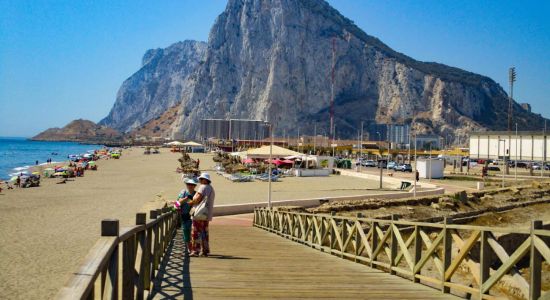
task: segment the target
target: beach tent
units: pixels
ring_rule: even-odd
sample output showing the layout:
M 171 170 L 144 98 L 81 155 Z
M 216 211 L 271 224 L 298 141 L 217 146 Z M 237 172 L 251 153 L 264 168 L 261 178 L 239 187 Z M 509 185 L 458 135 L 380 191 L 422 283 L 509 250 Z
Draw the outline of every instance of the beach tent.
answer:
M 268 159 L 270 155 L 270 145 L 264 146 L 246 151 L 246 157 L 254 159 L 255 158 L 264 159 Z M 298 155 L 302 155 L 301 153 L 294 151 L 279 146 L 273 145 L 272 154 L 272 158 L 281 158 L 285 157 Z
M 182 146 L 187 147 L 192 153 L 197 152 L 204 152 L 204 145 L 201 144 L 193 141 L 184 142 Z
M 185 146 L 185 143 L 177 141 L 174 141 L 172 142 L 167 143 L 164 145 L 179 147 Z
M 242 163 L 247 164 L 254 163 L 254 160 L 249 158 L 247 158 L 243 160 Z

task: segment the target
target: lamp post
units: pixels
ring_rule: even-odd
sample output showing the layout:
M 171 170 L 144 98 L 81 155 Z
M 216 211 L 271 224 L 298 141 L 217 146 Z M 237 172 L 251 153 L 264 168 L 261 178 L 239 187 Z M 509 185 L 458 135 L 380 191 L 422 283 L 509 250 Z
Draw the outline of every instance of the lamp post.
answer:
M 504 139 L 499 139 L 499 148 L 500 146 L 500 142 L 503 142 L 504 147 L 503 148 L 503 154 L 505 158 L 506 153 L 505 144 L 506 140 Z M 505 167 L 504 165 L 502 172 L 502 188 L 504 188 L 504 185 Z M 503 160 L 506 165 L 506 160 L 505 159 Z
M 428 177 L 428 181 L 431 182 L 432 172 L 432 141 L 430 141 L 429 144 L 429 161 L 428 159 L 429 165 L 429 170 L 428 168 L 429 173 Z
M 541 169 L 541 178 L 543 178 L 544 177 L 545 163 L 547 152 L 547 144 L 548 142 L 546 138 L 546 118 L 544 122 L 543 135 L 543 144 L 544 142 L 543 151 Z
M 362 162 L 362 155 L 363 137 L 363 127 L 364 123 L 362 120 L 361 122 L 360 138 L 359 151 L 361 160 Z M 360 173 L 362 170 L 362 165 L 360 161 L 359 167 Z
M 516 131 L 515 142 L 515 159 L 514 163 L 515 171 L 515 182 L 517 185 L 517 169 L 518 151 L 518 125 L 516 121 L 515 126 Z
M 273 140 L 273 127 L 271 123 L 269 123 L 270 143 L 269 162 L 268 173 L 269 171 L 268 178 L 268 208 L 271 209 L 272 207 L 272 160 Z
M 414 198 L 416 198 L 416 194 L 417 184 L 416 175 L 418 171 L 417 170 L 417 136 L 415 132 L 414 139 L 414 166 L 415 164 L 414 173 L 414 185 L 413 194 Z

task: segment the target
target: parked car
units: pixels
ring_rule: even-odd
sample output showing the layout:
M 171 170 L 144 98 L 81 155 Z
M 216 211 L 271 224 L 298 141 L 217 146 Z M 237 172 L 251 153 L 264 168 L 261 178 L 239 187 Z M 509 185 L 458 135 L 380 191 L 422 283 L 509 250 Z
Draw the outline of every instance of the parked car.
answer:
M 399 166 L 394 169 L 397 171 L 408 172 L 412 172 L 412 168 L 411 164 L 400 164 Z
M 489 165 L 487 168 L 488 171 L 500 171 L 502 170 L 498 167 L 493 165 Z
M 377 165 L 375 161 L 371 160 L 366 160 L 362 161 L 362 166 L 369 167 L 376 167 Z
M 395 169 L 396 165 L 397 166 L 396 162 L 392 161 L 391 161 L 387 164 L 387 168 L 390 169 Z

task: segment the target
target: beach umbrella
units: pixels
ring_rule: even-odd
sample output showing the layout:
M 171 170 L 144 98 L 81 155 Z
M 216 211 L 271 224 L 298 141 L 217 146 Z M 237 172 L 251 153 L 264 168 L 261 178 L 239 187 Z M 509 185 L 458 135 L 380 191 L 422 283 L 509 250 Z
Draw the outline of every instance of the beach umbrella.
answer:
M 18 177 L 19 176 L 14 176 L 10 178 L 10 181 L 16 181 Z
M 32 172 L 33 175 L 38 175 L 41 173 L 37 172 Z
M 293 164 L 294 162 L 295 161 L 284 159 L 286 160 L 282 160 L 282 163 L 287 164 Z
M 242 162 L 245 164 L 255 163 L 254 162 L 254 160 L 250 158 L 246 158 L 248 159 L 244 159 Z

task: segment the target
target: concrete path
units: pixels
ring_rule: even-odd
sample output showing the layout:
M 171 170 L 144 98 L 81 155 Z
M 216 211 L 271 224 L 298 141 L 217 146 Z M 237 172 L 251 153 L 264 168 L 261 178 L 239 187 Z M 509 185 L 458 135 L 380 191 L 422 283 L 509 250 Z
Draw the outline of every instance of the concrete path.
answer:
M 295 299 L 456 299 L 441 292 L 377 270 L 313 250 L 251 226 L 251 215 L 216 218 L 210 225 L 212 255 L 207 258 L 185 258 L 182 254 L 181 232 L 177 235 L 169 249 L 169 254 L 161 269 L 161 278 L 152 294 L 152 299 L 272 299 L 276 298 Z

